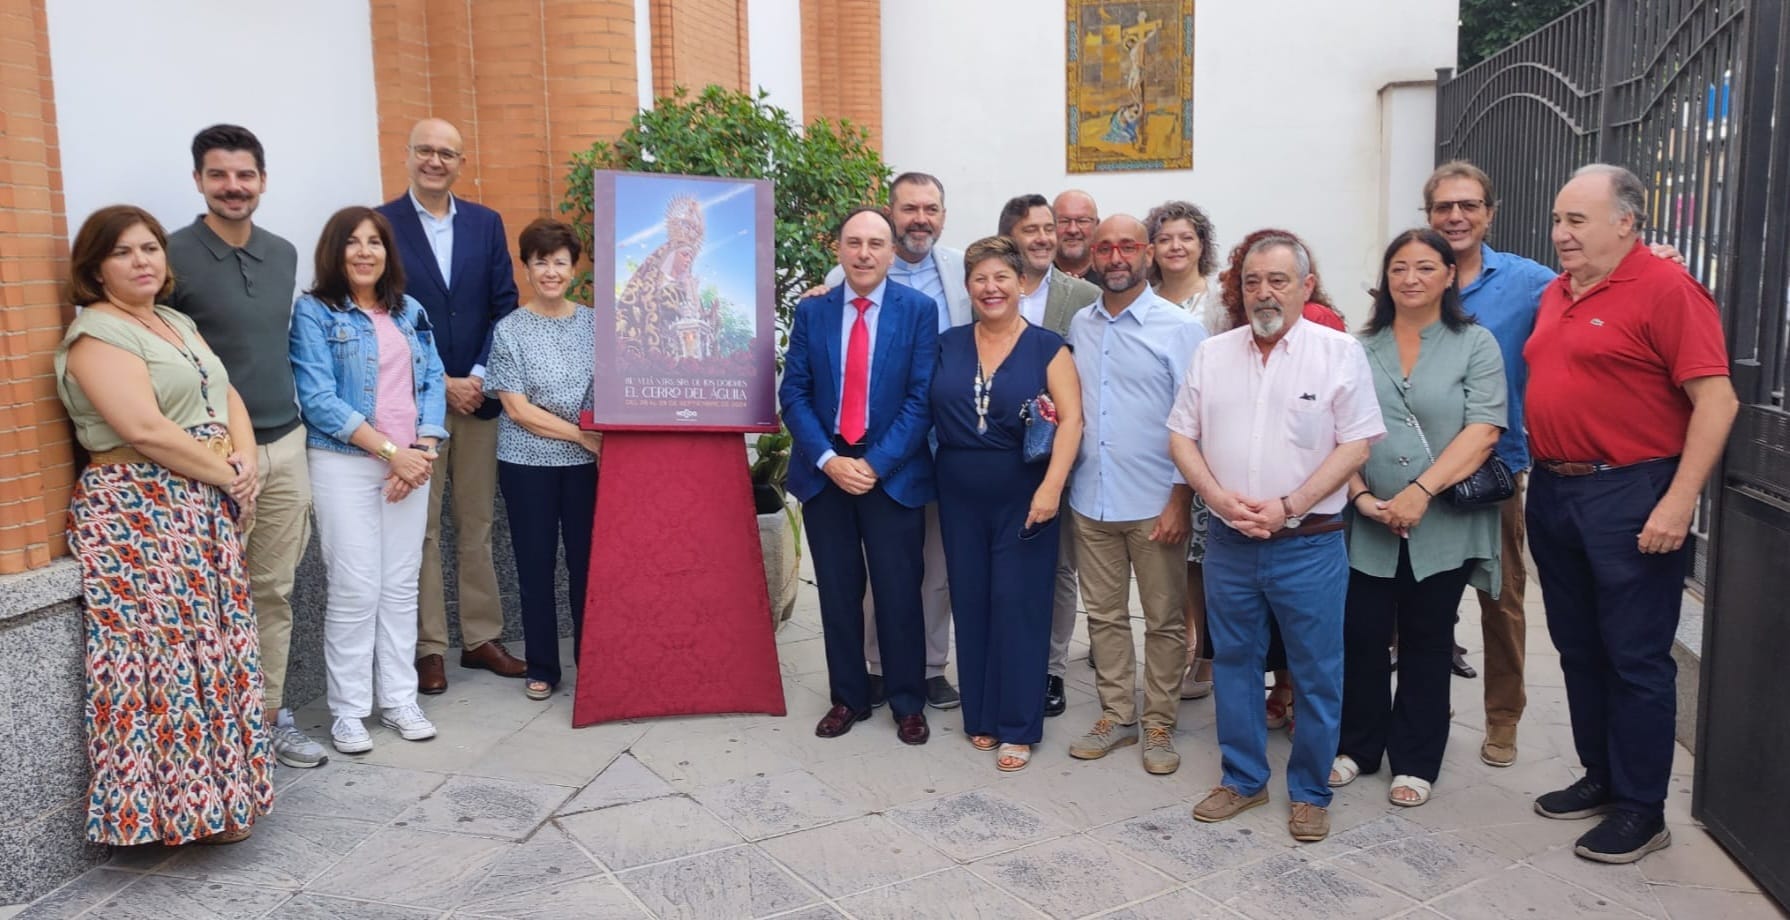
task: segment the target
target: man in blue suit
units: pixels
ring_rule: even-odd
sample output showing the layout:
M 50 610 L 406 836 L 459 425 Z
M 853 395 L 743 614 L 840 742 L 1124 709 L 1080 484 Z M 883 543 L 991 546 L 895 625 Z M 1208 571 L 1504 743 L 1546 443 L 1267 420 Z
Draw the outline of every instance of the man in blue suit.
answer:
M 869 716 L 872 704 L 865 658 L 863 604 L 867 581 L 875 604 L 885 692 L 903 743 L 922 744 L 927 740 L 924 636 L 921 599 L 926 504 L 935 498 L 932 457 L 927 445 L 930 381 L 937 358 L 938 307 L 930 297 L 887 279 L 894 252 L 894 225 L 885 212 L 862 207 L 848 215 L 836 231 L 838 257 L 848 282 L 798 304 L 789 339 L 780 394 L 783 420 L 794 440 L 787 486 L 802 503 L 820 598 L 832 707 L 815 728 L 819 737 L 838 737 Z
M 392 224 L 410 295 L 420 301 L 435 329 L 437 347 L 447 374 L 448 439 L 441 444 L 438 474 L 430 478 L 430 504 L 419 585 L 417 663 L 419 692 L 438 695 L 447 689 L 443 657 L 449 641 L 439 538 L 444 487 L 452 479 L 463 668 L 484 668 L 505 677 L 522 677 L 526 666 L 502 646 L 503 615 L 493 562 L 490 535 L 495 503 L 497 421 L 500 403 L 483 397 L 483 379 L 493 330 L 498 320 L 516 308 L 518 297 L 502 218 L 494 210 L 455 197 L 450 191 L 466 159 L 461 136 L 451 123 L 430 117 L 413 127 L 407 153 L 410 190 L 378 208 Z

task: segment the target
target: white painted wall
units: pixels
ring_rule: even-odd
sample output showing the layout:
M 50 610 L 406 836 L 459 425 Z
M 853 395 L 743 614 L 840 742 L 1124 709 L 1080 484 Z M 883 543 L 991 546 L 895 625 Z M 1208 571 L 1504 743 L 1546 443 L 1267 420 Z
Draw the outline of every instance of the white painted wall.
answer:
M 1013 194 L 1083 187 L 1097 199 L 1103 215 L 1123 211 L 1138 215 L 1169 197 L 1190 199 L 1208 210 L 1217 226 L 1222 257 L 1240 236 L 1265 225 L 1285 226 L 1309 240 L 1329 290 L 1352 319 L 1364 319 L 1369 306 L 1363 290 L 1376 275 L 1384 238 L 1380 88 L 1394 82 L 1434 80 L 1434 68 L 1455 60 L 1458 3 L 1453 0 L 1282 0 L 1273 4 L 1196 0 L 1193 169 L 1183 171 L 1069 175 L 1065 155 L 1065 26 L 1063 5 L 1026 0 L 883 0 L 884 156 L 896 172 L 915 168 L 939 175 L 948 189 L 945 243 L 959 246 L 994 231 L 1000 205 Z M 1403 158 L 1422 147 L 1425 157 L 1434 139 L 1415 125 L 1392 142 Z
M 639 108 L 643 111 L 651 110 L 655 99 L 652 57 L 651 0 L 634 0 L 636 56 Z
M 751 0 L 748 4 L 749 68 L 750 90 L 768 90 L 770 104 L 785 109 L 797 124 L 804 124 L 800 0 Z
M 1434 143 L 1414 143 L 1413 138 L 1434 138 L 1436 121 L 1436 88 L 1433 78 L 1430 82 L 1394 84 L 1383 88 L 1380 93 L 1382 166 L 1381 173 L 1381 239 L 1386 240 L 1409 228 L 1427 223 L 1422 212 L 1422 185 L 1436 166 Z
M 46 4 L 68 225 L 71 238 L 92 210 L 114 203 L 138 204 L 157 216 L 171 231 L 192 221 L 205 207 L 192 182 L 191 139 L 197 131 L 216 122 L 238 122 L 256 133 L 266 149 L 268 185 L 255 221 L 292 241 L 300 253 L 299 286 L 308 286 L 315 241 L 327 217 L 341 206 L 381 202 L 370 14 L 367 0 L 310 0 L 303 4 L 263 0 L 167 0 L 132 4 L 94 0 L 49 0 Z

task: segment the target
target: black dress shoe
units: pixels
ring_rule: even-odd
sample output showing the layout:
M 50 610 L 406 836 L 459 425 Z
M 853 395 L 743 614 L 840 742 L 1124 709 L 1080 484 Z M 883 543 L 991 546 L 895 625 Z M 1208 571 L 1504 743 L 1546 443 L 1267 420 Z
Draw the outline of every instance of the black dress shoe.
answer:
M 926 719 L 922 712 L 897 718 L 897 736 L 903 743 L 911 745 L 919 745 L 924 744 L 928 741 L 930 734 Z
M 828 711 L 817 724 L 815 732 L 818 737 L 833 738 L 848 733 L 855 723 L 867 719 L 871 713 L 868 709 L 861 712 L 857 712 L 842 704 L 836 704 Z
M 1064 678 L 1057 676 L 1048 676 L 1044 700 L 1044 716 L 1049 717 L 1060 715 L 1066 711 L 1067 705 Z
M 1643 857 L 1670 844 L 1670 833 L 1662 817 L 1651 817 L 1624 810 L 1616 810 L 1590 831 L 1578 838 L 1574 850 L 1576 855 L 1589 860 L 1611 864 L 1625 864 L 1637 861 Z
M 961 704 L 961 698 L 959 693 L 943 675 L 926 679 L 926 690 L 927 704 L 936 709 L 945 710 L 958 708 Z
M 1470 679 L 1477 677 L 1477 672 L 1464 658 L 1465 649 L 1455 646 L 1451 664 L 1451 670 L 1455 676 Z
M 886 704 L 887 700 L 885 692 L 884 681 L 882 675 L 868 675 L 869 700 L 871 709 L 879 708 Z
M 1567 788 L 1544 794 L 1537 798 L 1534 807 L 1536 812 L 1545 817 L 1563 820 L 1581 819 L 1602 814 L 1610 809 L 1610 794 L 1607 787 L 1587 777 L 1583 777 Z

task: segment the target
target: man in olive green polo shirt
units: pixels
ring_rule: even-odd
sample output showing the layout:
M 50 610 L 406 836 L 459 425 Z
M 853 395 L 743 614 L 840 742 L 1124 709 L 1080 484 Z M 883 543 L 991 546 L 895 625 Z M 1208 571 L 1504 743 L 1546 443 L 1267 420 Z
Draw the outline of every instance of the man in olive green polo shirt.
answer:
M 250 415 L 255 434 L 260 491 L 245 540 L 245 554 L 259 636 L 266 709 L 274 750 L 281 764 L 299 768 L 320 766 L 328 760 L 325 750 L 298 730 L 283 705 L 292 620 L 291 596 L 296 568 L 307 543 L 311 495 L 305 451 L 305 430 L 300 419 L 288 350 L 288 334 L 296 281 L 297 252 L 290 242 L 253 224 L 252 217 L 266 184 L 264 149 L 254 134 L 240 126 L 220 124 L 202 130 L 193 139 L 194 180 L 208 211 L 169 237 L 168 261 L 177 283 L 169 305 L 191 317 L 225 366 Z

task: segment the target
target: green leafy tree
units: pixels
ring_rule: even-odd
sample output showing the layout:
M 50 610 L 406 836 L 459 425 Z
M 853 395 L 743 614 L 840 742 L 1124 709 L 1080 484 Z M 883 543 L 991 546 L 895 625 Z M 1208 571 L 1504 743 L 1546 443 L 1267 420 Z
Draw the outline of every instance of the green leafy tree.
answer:
M 800 293 L 821 282 L 835 260 L 830 237 L 837 220 L 854 207 L 883 202 L 890 173 L 865 130 L 848 122 L 818 119 L 803 128 L 783 109 L 768 104 L 763 89 L 755 96 L 710 85 L 693 98 L 684 87 L 655 101 L 654 108 L 637 113 L 626 130 L 614 142 L 600 142 L 573 157 L 561 210 L 588 244 L 592 225 L 593 171 L 605 169 L 726 177 L 768 179 L 773 183 L 775 206 L 775 291 L 779 331 L 785 335 Z M 580 276 L 577 292 L 588 292 L 588 274 Z
M 1584 0 L 1460 0 L 1458 52 L 1458 68 L 1464 70 L 1480 62 L 1559 17 L 1583 4 Z

